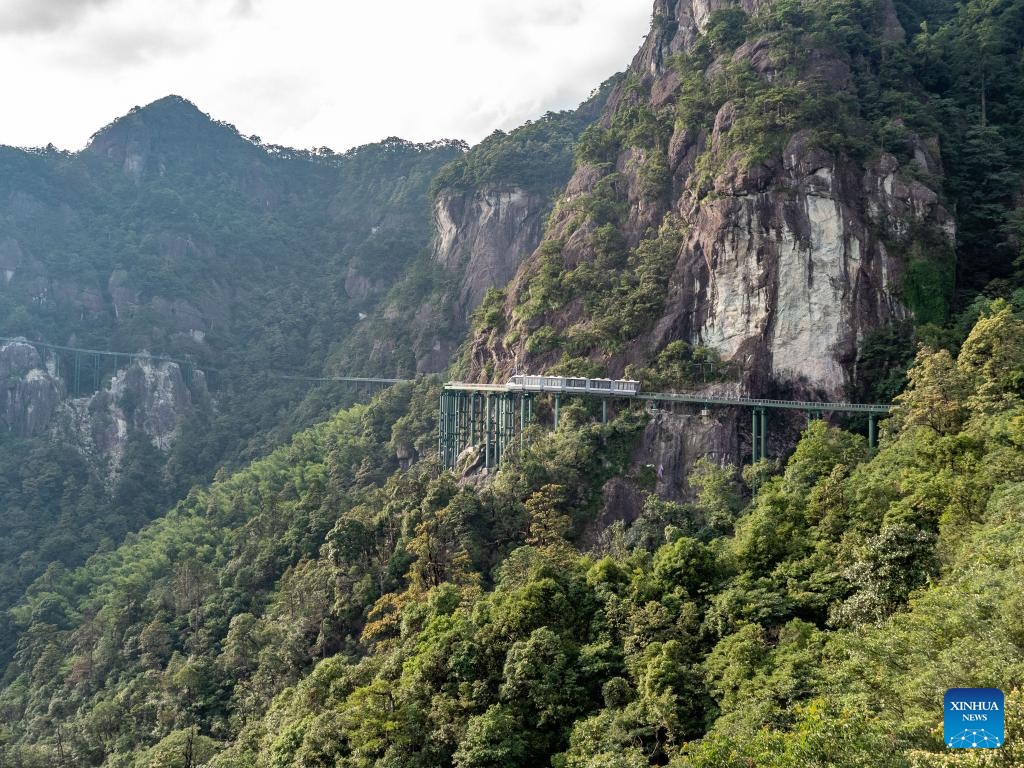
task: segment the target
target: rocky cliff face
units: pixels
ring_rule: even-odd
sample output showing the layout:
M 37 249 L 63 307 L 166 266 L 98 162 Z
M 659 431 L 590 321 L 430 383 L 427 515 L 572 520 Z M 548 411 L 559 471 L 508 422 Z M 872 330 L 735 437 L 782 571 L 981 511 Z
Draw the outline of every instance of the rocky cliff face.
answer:
M 55 412 L 65 395 L 64 385 L 44 368 L 42 359 L 35 348 L 24 342 L 14 341 L 0 345 L 0 413 L 5 428 L 20 437 L 35 437 L 45 433 Z
M 417 303 L 408 303 L 410 291 L 398 290 L 382 312 L 358 330 L 365 339 L 368 359 L 374 371 L 404 373 L 411 369 L 418 374 L 436 373 L 447 368 L 474 311 L 490 288 L 502 288 L 515 274 L 518 267 L 540 242 L 544 218 L 551 209 L 550 196 L 511 184 L 487 184 L 470 187 L 441 189 L 435 194 L 433 209 L 433 237 L 429 259 L 439 278 L 433 292 L 418 297 Z M 346 275 L 345 288 L 349 295 L 372 295 L 375 287 L 351 272 Z M 411 360 L 400 359 L 403 345 L 409 351 Z M 351 368 L 355 360 L 345 364 Z
M 435 261 L 459 277 L 453 304 L 458 315 L 464 323 L 489 288 L 501 288 L 514 276 L 523 259 L 534 251 L 540 242 L 544 217 L 550 209 L 550 201 L 543 195 L 529 192 L 516 186 L 504 188 L 492 184 L 471 190 L 442 190 L 435 199 L 434 212 L 435 237 L 432 256 Z
M 746 174 L 733 167 L 714 180 L 719 196 L 708 202 L 683 199 L 683 213 L 691 231 L 672 277 L 672 292 L 656 332 L 655 345 L 677 335 L 716 349 L 725 359 L 741 361 L 753 390 L 762 391 L 769 382 L 786 383 L 808 394 L 818 391 L 832 398 L 843 398 L 862 340 L 873 331 L 905 319 L 908 313 L 899 296 L 905 263 L 892 253 L 883 235 L 918 226 L 935 227 L 952 241 L 955 233 L 951 217 L 939 203 L 937 193 L 920 182 L 900 179 L 896 158 L 885 153 L 864 168 L 807 146 L 799 133 L 787 144 L 781 165 Z
M 198 408 L 211 406 L 201 370 L 192 372 L 191 381 L 187 383 L 178 363 L 151 360 L 143 357 L 129 367 L 118 371 L 107 386 L 90 396 L 65 400 L 60 404 L 51 430 L 54 436 L 104 464 L 110 472 L 117 472 L 130 432 L 139 430 L 149 436 L 155 446 L 164 452 L 170 449 L 181 422 Z
M 633 62 L 628 78 L 611 94 L 600 123 L 610 150 L 579 165 L 552 217 L 542 245 L 511 281 L 505 305 L 505 333 L 483 332 L 473 342 L 473 374 L 478 378 L 500 378 L 514 369 L 541 370 L 579 353 L 611 375 L 621 375 L 628 363 L 644 364 L 674 339 L 709 347 L 743 371 L 743 390 L 755 395 L 777 390 L 842 399 L 856 367 L 858 350 L 867 335 L 910 316 L 903 289 L 910 254 L 925 241 L 934 249 L 951 250 L 956 228 L 939 195 L 942 168 L 937 141 L 904 130 L 898 150 L 849 148 L 845 139 L 826 138 L 822 125 L 858 95 L 851 57 L 841 50 L 792 48 L 779 33 L 752 34 L 730 46 L 701 39 L 724 8 L 755 14 L 772 4 L 767 0 L 657 0 L 651 34 Z M 661 274 L 666 284 L 654 310 L 619 342 L 603 345 L 586 341 L 604 332 L 592 297 L 579 289 L 580 265 L 609 263 L 627 280 L 645 243 L 663 243 L 667 225 L 675 232 L 674 253 Z M 871 30 L 884 39 L 897 41 L 904 35 L 889 2 L 881 2 Z M 556 282 L 563 299 L 526 313 L 542 279 Z M 608 225 L 612 226 L 630 255 L 618 262 L 607 257 Z M 530 344 L 539 329 L 555 341 Z M 820 100 L 822 114 L 808 114 Z
M 74 447 L 113 473 L 119 466 L 130 432 L 139 431 L 149 436 L 156 447 L 164 451 L 169 450 L 183 420 L 199 408 L 211 408 L 202 371 L 193 371 L 187 383 L 178 364 L 141 357 L 132 365 L 117 372 L 106 387 L 89 396 L 68 398 L 64 381 L 58 376 L 52 361 L 45 361 L 29 342 L 13 341 L 0 346 L 0 414 L 6 429 L 23 438 L 54 438 Z

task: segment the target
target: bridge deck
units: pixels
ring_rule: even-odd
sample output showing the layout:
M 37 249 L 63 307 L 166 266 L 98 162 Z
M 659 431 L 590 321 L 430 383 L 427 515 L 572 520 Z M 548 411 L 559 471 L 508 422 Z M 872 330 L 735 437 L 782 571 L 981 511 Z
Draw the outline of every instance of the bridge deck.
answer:
M 852 412 L 886 414 L 892 410 L 892 404 L 867 404 L 843 402 L 825 402 L 733 397 L 695 394 L 644 392 L 634 395 L 617 394 L 596 392 L 568 391 L 541 388 L 525 390 L 498 384 L 479 384 L 463 382 L 446 382 L 443 387 L 447 390 L 487 393 L 499 393 L 518 392 L 619 399 L 635 399 L 655 402 L 680 403 L 699 405 L 713 405 L 823 412 Z
M 842 402 L 823 402 L 716 396 L 704 394 L 661 392 L 643 392 L 631 394 L 595 391 L 568 391 L 541 386 L 527 389 L 511 388 L 504 384 L 484 384 L 452 381 L 444 384 L 444 390 L 484 393 L 539 393 L 593 397 L 605 399 L 635 399 L 654 402 L 778 409 L 818 412 L 837 412 L 886 414 L 891 411 L 893 405 L 880 403 L 870 404 Z M 81 354 L 133 359 L 148 359 L 161 362 L 173 362 L 182 365 L 193 365 L 194 363 L 166 356 L 77 348 L 28 340 L 20 337 L 0 337 L 0 343 L 24 342 L 39 348 Z M 320 377 L 279 374 L 270 372 L 270 376 L 280 379 L 313 382 L 345 382 L 388 385 L 412 381 L 411 379 L 366 377 Z

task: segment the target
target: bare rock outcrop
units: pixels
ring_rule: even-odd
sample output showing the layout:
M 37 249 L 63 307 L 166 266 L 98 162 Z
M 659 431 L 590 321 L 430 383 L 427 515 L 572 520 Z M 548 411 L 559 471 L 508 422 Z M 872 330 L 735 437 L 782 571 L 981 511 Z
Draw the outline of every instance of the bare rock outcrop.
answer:
M 21 437 L 32 437 L 45 434 L 53 416 L 64 396 L 64 385 L 49 373 L 36 349 L 27 342 L 13 341 L 0 345 L 0 416 L 6 429 Z
M 160 450 L 169 450 L 183 420 L 198 407 L 210 405 L 202 371 L 192 371 L 190 383 L 186 381 L 180 366 L 176 363 L 140 357 L 132 365 L 117 372 L 106 387 L 89 396 L 69 399 L 61 403 L 52 430 L 55 436 L 105 464 L 112 473 L 117 471 L 131 431 L 143 431 Z
M 435 239 L 433 245 L 433 260 L 459 276 L 459 283 L 453 304 L 463 322 L 480 302 L 489 288 L 501 288 L 514 276 L 520 264 L 540 243 L 544 218 L 550 209 L 550 203 L 545 197 L 517 187 L 503 188 L 492 184 L 471 190 L 445 190 L 438 194 L 434 208 Z
M 177 363 L 140 356 L 131 365 L 116 372 L 106 386 L 87 396 L 68 397 L 67 388 L 52 358 L 43 359 L 36 347 L 27 341 L 16 340 L 0 345 L 0 426 L 20 437 L 52 437 L 74 447 L 113 473 L 117 472 L 130 432 L 137 431 L 145 433 L 160 450 L 169 450 L 184 419 L 197 410 L 212 407 L 202 370 L 191 370 L 187 382 L 181 368 Z

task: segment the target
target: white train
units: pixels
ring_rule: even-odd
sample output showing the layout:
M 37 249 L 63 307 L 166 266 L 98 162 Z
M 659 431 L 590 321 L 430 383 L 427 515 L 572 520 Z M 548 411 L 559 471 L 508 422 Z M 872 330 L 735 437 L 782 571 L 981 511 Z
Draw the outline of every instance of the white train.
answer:
M 640 382 L 635 380 L 621 380 L 577 378 L 554 376 L 513 375 L 505 386 L 511 390 L 563 393 L 588 393 L 630 397 L 640 393 Z

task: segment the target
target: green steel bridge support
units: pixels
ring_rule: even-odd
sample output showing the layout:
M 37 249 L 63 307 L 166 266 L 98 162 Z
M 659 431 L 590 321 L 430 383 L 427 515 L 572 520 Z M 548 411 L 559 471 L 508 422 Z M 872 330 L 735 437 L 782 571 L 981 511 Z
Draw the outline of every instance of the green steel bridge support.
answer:
M 877 447 L 877 420 L 891 411 L 891 405 L 763 399 L 671 393 L 642 393 L 631 396 L 593 392 L 525 391 L 501 385 L 449 382 L 444 385 L 440 399 L 439 434 L 439 457 L 444 468 L 454 469 L 462 452 L 473 446 L 482 446 L 484 467 L 497 467 L 512 446 L 523 447 L 526 427 L 534 422 L 533 400 L 544 393 L 551 396 L 553 428 L 559 427 L 562 396 L 599 398 L 601 402 L 601 421 L 607 424 L 609 399 L 648 401 L 658 405 L 683 404 L 705 408 L 716 407 L 751 408 L 751 461 L 756 462 L 768 457 L 768 410 L 797 410 L 806 412 L 808 426 L 828 413 L 864 413 L 868 419 L 868 444 L 873 449 Z
M 752 464 L 767 457 L 767 416 L 765 408 L 761 407 L 759 408 L 754 408 L 752 412 L 752 429 L 751 434 Z
M 517 445 L 522 448 L 526 429 L 533 421 L 533 397 L 532 393 L 456 390 L 445 388 L 441 391 L 438 442 L 439 457 L 443 466 L 453 469 L 464 449 L 473 446 L 482 446 L 484 466 L 489 468 L 498 466 L 504 456 Z

